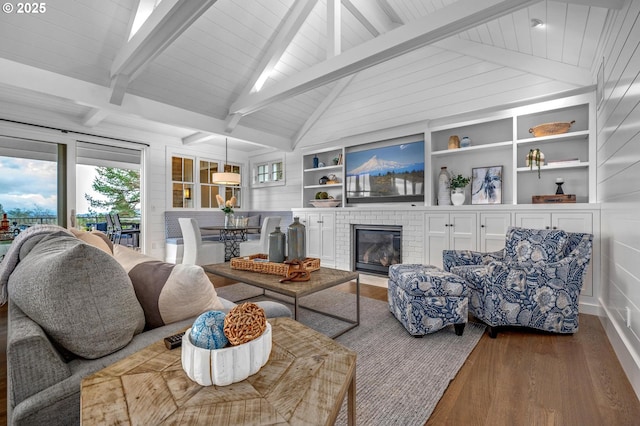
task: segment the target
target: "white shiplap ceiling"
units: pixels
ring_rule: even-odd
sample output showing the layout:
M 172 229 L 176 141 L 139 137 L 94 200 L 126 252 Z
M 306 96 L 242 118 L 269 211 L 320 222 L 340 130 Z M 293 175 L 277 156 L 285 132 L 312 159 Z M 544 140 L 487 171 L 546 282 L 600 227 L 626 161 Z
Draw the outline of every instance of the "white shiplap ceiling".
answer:
M 184 143 L 219 143 L 228 136 L 236 149 L 254 150 L 256 144 L 288 151 L 300 146 L 320 144 L 399 126 L 408 126 L 458 114 L 591 86 L 605 29 L 614 14 L 624 12 L 624 0 L 533 1 L 529 0 L 235 0 L 162 0 L 137 33 L 129 40 L 132 22 L 139 8 L 154 0 L 123 0 L 97 1 L 60 0 L 47 3 L 45 14 L 3 13 L 0 17 L 0 118 L 46 125 L 60 116 L 80 127 L 125 126 L 183 138 Z M 534 17 L 545 22 L 544 28 L 531 28 Z M 257 79 L 265 80 L 261 90 L 254 91 Z M 34 108 L 50 112 L 29 117 Z

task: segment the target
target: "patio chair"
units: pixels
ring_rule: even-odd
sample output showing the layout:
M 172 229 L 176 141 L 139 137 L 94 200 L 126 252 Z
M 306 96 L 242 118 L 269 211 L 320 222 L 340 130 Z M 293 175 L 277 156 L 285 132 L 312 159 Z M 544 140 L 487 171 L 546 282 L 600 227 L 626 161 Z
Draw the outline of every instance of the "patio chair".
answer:
M 118 213 L 117 213 L 112 216 L 113 226 L 113 236 L 112 241 L 117 244 L 121 243 L 122 238 L 123 234 L 127 240 L 131 237 L 131 242 L 130 246 L 137 247 L 138 245 L 138 240 L 140 229 L 131 225 L 132 227 L 126 228 L 128 227 L 123 226 Z
M 507 230 L 505 250 L 487 253 L 464 250 L 443 250 L 444 269 L 464 278 L 469 285 L 469 312 L 489 326 L 488 330 L 490 337 L 496 337 L 498 326 L 520 326 L 558 333 L 575 333 L 579 328 L 579 296 L 591 257 L 593 235 L 586 233 L 571 233 L 560 230 L 540 230 L 511 227 Z

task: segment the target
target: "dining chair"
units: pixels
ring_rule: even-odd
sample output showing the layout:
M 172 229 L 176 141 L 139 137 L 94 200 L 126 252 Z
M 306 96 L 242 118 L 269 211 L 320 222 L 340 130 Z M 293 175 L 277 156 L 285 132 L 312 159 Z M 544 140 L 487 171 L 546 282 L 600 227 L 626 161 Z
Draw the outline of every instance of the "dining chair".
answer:
M 239 256 L 247 256 L 253 254 L 263 253 L 264 254 L 268 253 L 269 234 L 275 230 L 276 226 L 279 226 L 281 220 L 281 216 L 268 216 L 263 219 L 263 221 L 260 233 L 260 239 L 257 241 L 244 241 L 239 244 Z
M 200 227 L 197 220 L 193 218 L 178 218 L 183 238 L 184 252 L 182 262 L 184 264 L 206 265 L 225 262 L 225 253 L 224 244 L 220 242 L 208 241 L 203 241 L 201 234 Z

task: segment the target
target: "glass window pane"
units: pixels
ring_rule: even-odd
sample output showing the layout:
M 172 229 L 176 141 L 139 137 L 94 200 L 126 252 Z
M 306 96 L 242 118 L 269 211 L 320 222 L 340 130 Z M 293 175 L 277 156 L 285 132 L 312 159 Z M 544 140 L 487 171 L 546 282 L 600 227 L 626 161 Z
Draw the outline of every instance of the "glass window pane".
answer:
M 184 207 L 183 200 L 183 187 L 182 183 L 173 183 L 172 188 L 172 207 L 180 208 Z
M 182 162 L 182 158 L 180 157 L 174 157 L 176 156 L 172 157 L 172 181 L 183 181 L 182 177 L 183 175 L 182 171 L 183 167 Z
M 183 181 L 188 182 L 194 182 L 194 162 L 192 159 L 186 158 L 184 160 L 184 175 L 183 173 L 184 178 Z

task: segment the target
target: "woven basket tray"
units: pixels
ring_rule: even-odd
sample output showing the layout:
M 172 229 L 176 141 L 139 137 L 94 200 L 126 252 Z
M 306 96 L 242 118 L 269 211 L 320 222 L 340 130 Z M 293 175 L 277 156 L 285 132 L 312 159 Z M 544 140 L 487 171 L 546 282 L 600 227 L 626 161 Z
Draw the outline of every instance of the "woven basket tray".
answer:
M 560 122 L 546 123 L 538 125 L 529 129 L 529 132 L 533 134 L 534 137 L 548 136 L 552 135 L 561 134 L 568 132 L 572 124 L 576 121 L 574 120 L 570 122 Z
M 255 259 L 268 259 L 267 254 L 254 254 L 247 257 L 240 257 L 232 258 L 230 262 L 231 269 L 236 269 L 275 275 L 285 276 L 286 278 L 293 267 L 293 270 L 297 269 L 297 266 L 283 263 L 279 263 L 259 261 L 255 261 Z M 320 259 L 316 258 L 307 258 L 302 262 L 307 271 L 315 271 L 320 269 Z

